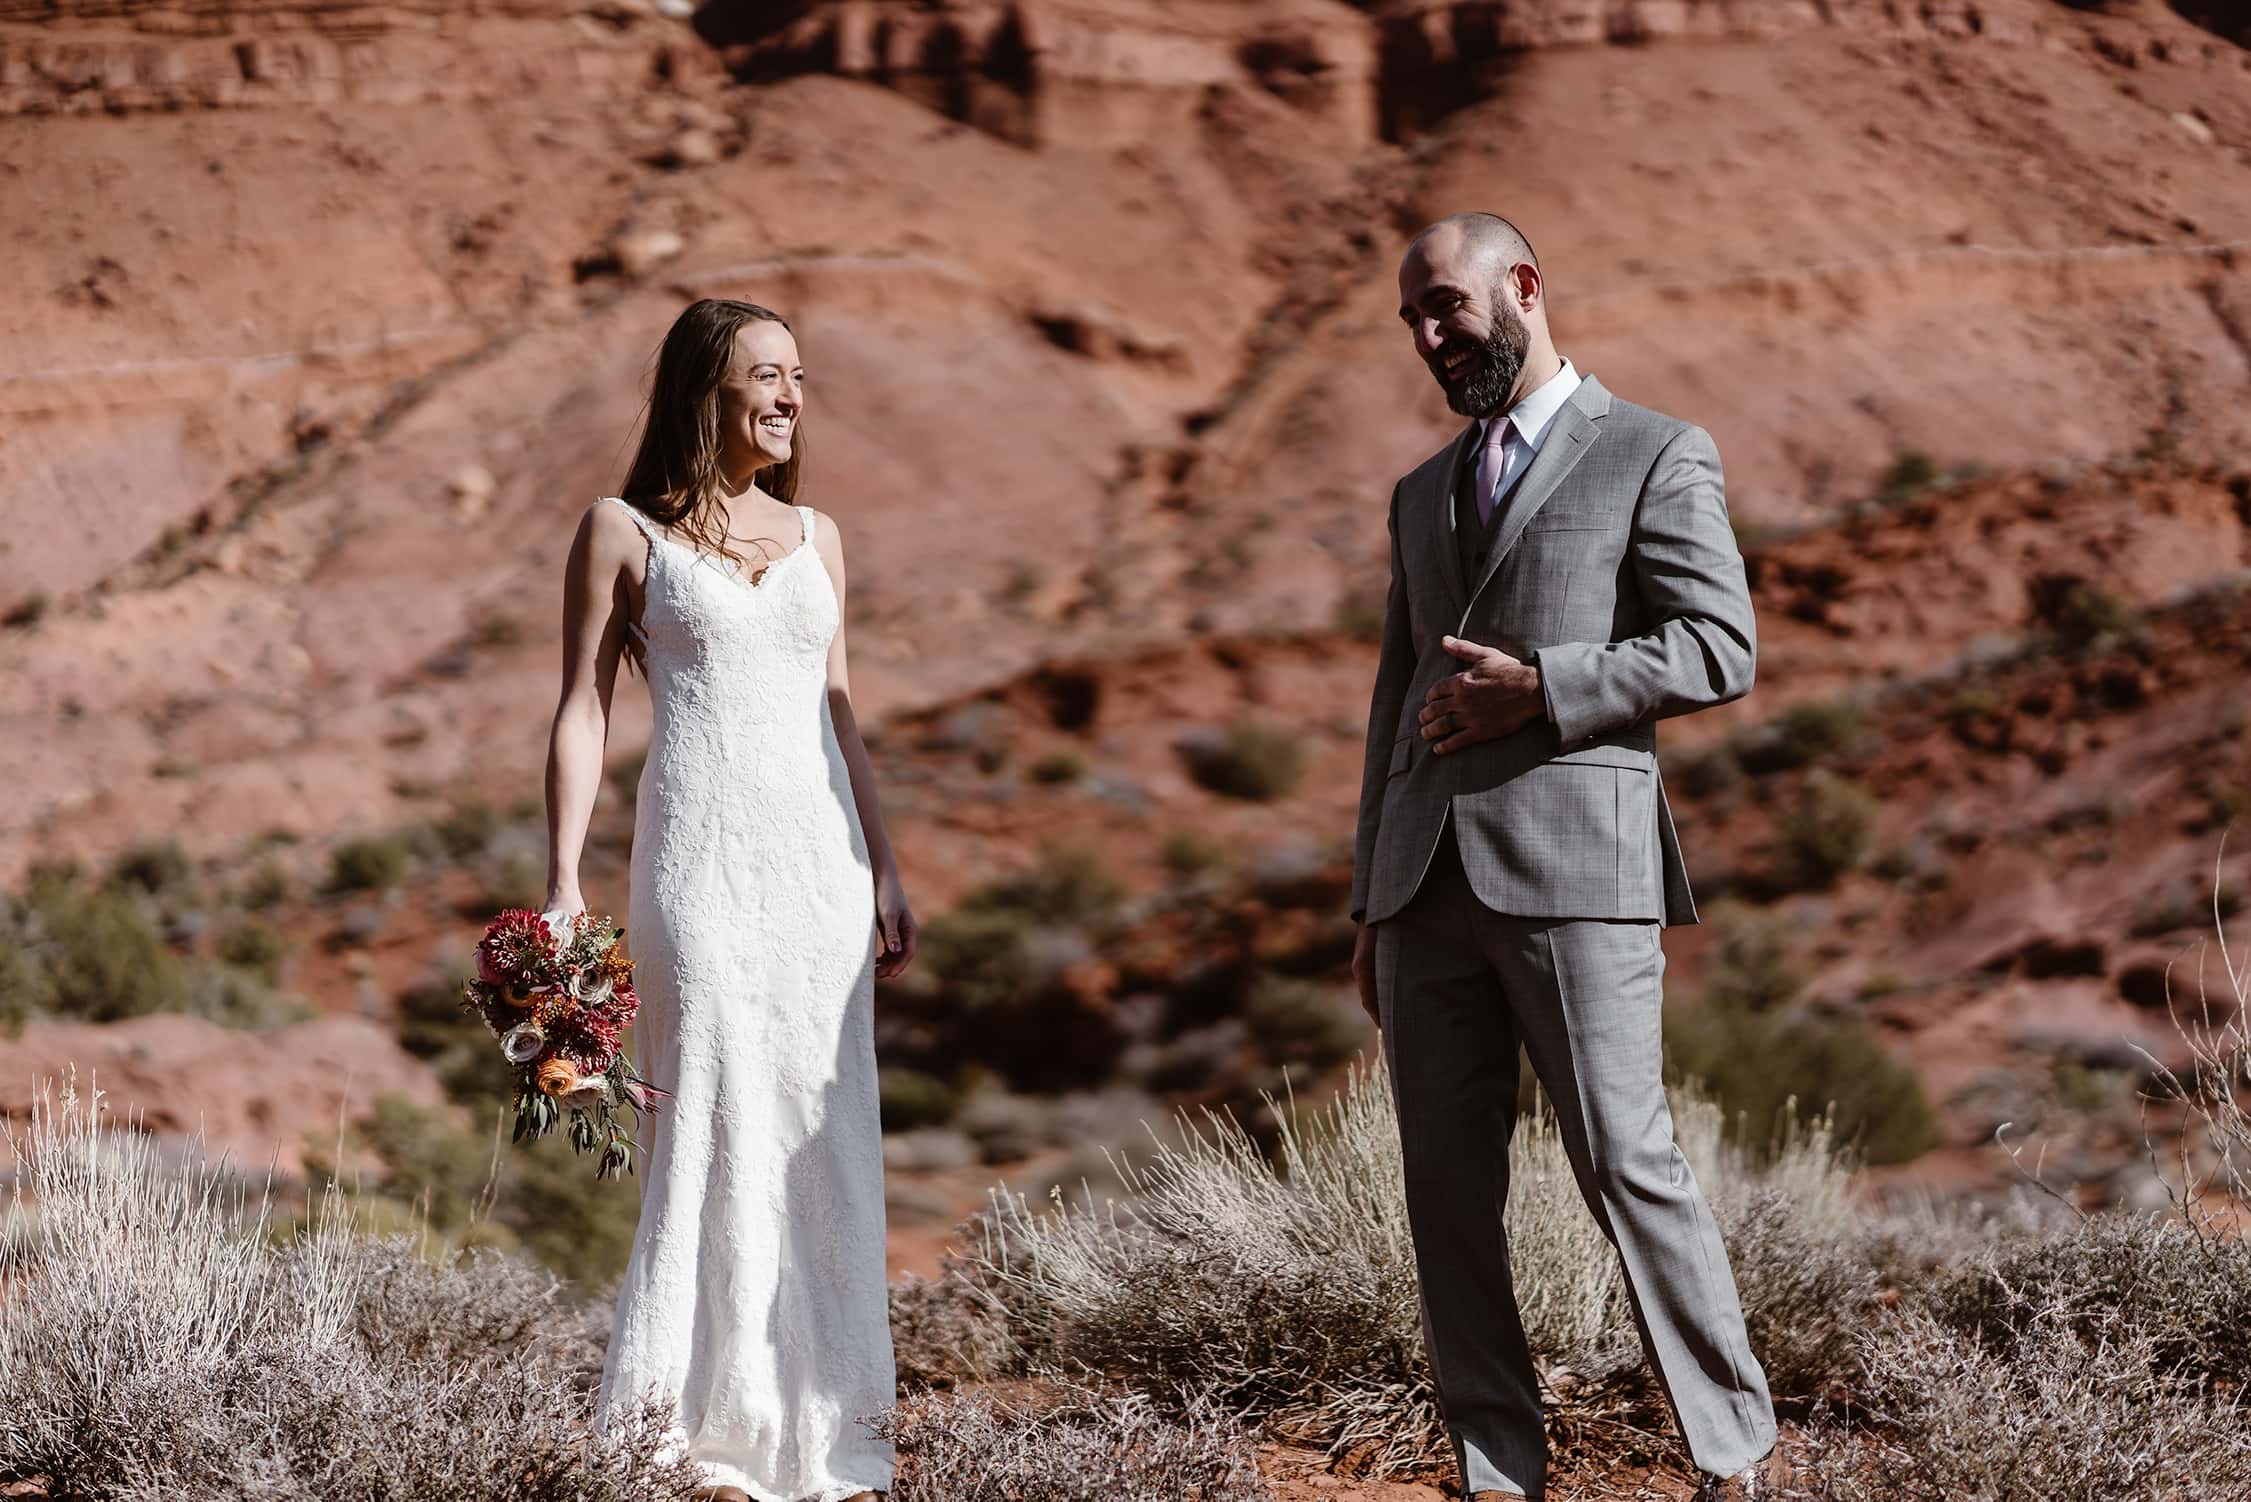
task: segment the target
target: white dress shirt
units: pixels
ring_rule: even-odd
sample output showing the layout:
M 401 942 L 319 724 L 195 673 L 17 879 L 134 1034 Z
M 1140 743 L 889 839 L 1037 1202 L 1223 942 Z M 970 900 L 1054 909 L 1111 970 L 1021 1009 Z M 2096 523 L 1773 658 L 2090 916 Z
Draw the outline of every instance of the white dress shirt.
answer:
M 1503 440 L 1504 462 L 1492 496 L 1504 495 L 1538 454 L 1554 421 L 1583 378 L 1566 357 L 1557 373 L 1505 412 L 1482 420 L 1478 437 L 1481 445 L 1490 432 L 1491 423 L 1506 421 L 1513 426 Z M 1550 724 L 1556 720 L 1547 677 L 1543 671 L 1540 676 L 1543 711 Z M 1537 669 L 1539 655 L 1535 649 L 1527 659 Z
M 1503 442 L 1504 462 L 1492 495 L 1486 498 L 1488 510 L 1494 498 L 1505 494 L 1537 455 L 1557 415 L 1581 382 L 1581 377 L 1566 357 L 1555 375 L 1518 401 L 1514 407 L 1481 421 L 1478 440 L 1481 447 L 1489 435 L 1493 423 L 1506 421 L 1513 426 Z

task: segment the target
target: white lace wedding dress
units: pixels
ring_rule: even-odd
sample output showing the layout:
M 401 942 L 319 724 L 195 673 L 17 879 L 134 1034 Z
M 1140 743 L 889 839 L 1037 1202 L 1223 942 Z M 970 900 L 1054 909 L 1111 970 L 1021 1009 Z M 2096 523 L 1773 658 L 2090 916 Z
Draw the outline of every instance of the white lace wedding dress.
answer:
M 814 544 L 815 515 L 801 506 L 802 541 L 752 581 L 722 557 L 696 551 L 614 497 L 650 540 L 640 632 L 655 715 L 652 743 L 639 784 L 627 935 L 642 1003 L 634 1039 L 641 1072 L 674 1095 L 643 1123 L 642 1210 L 608 1348 L 596 1425 L 633 1397 L 652 1392 L 677 1402 L 677 1445 L 705 1467 L 707 1484 L 739 1486 L 760 1502 L 827 1502 L 891 1486 L 893 1452 L 858 1420 L 891 1407 L 896 1373 L 888 1323 L 881 1145 L 872 1026 L 874 902 L 868 853 L 826 699 L 827 652 L 839 622 L 837 597 Z

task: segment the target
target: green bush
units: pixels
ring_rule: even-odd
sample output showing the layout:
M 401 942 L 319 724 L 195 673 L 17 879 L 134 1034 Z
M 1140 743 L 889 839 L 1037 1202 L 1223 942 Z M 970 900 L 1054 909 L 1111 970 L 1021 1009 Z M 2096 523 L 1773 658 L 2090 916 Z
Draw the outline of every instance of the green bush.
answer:
M 1802 994 L 1807 980 L 1792 958 L 1789 940 L 1791 925 L 1781 917 L 1722 902 L 1709 917 L 1717 941 L 1701 987 L 1706 998 L 1742 1005 L 1754 1011 L 1766 1011 L 1788 1005 Z
M 2031 591 L 2034 614 L 2069 649 L 2080 652 L 2114 640 L 2134 638 L 2142 629 L 2142 615 L 2129 602 L 2088 581 L 2066 574 L 2035 579 Z
M 957 1092 L 947 1083 L 928 1073 L 908 1068 L 888 1066 L 879 1071 L 880 1111 L 882 1128 L 886 1133 L 941 1126 L 951 1120 L 960 1103 Z
M 1866 858 L 1872 841 L 1877 811 L 1876 799 L 1859 783 L 1819 771 L 1808 774 L 1794 802 L 1774 818 L 1777 840 L 1772 880 L 1782 892 L 1827 889 Z
M 433 823 L 432 832 L 447 856 L 458 862 L 481 854 L 501 828 L 502 821 L 497 811 L 488 802 L 474 801 L 459 805 Z
M 181 959 L 164 945 L 146 902 L 123 885 L 88 886 L 74 869 L 49 867 L 34 873 L 24 894 L 0 906 L 0 953 L 7 953 L 9 1006 L 19 1013 L 42 1013 L 105 1022 L 183 1007 L 187 998 L 187 974 Z
M 1757 776 L 1797 770 L 1842 756 L 1860 735 L 1861 713 L 1852 705 L 1837 701 L 1808 701 L 1791 706 L 1767 726 L 1744 736 L 1733 749 L 1741 769 Z
M 1101 927 L 1112 921 L 1125 889 L 1093 852 L 1059 845 L 1048 845 L 1034 866 L 976 889 L 962 901 L 962 912 L 1013 915 L 1027 920 Z
M 1822 1020 L 1786 1012 L 1759 1012 L 1738 1001 L 1712 1000 L 1666 1013 L 1664 1038 L 1672 1076 L 1702 1082 L 1728 1114 L 1732 1128 L 1763 1142 L 1790 1115 L 1803 1124 L 1832 1113 L 1837 1139 L 1854 1146 L 1864 1161 L 1881 1164 L 1909 1161 L 1938 1143 L 1937 1120 L 1915 1073 L 1889 1055 L 1865 1027 L 1850 1020 Z
M 431 1110 L 396 1094 L 378 1098 L 367 1120 L 354 1129 L 351 1141 L 377 1161 L 376 1182 L 359 1185 L 363 1198 L 371 1191 L 405 1212 L 403 1223 L 424 1225 L 448 1241 L 520 1247 L 562 1277 L 598 1289 L 623 1273 L 638 1218 L 638 1195 L 632 1185 L 597 1180 L 592 1157 L 572 1153 L 563 1133 L 516 1145 L 494 1130 L 460 1126 L 450 1109 Z M 306 1144 L 307 1175 L 317 1181 L 333 1174 L 332 1141 L 315 1134 Z M 492 1120 L 506 1105 L 496 1092 L 470 1120 Z
M 1226 852 L 1219 843 L 1203 833 L 1193 830 L 1178 830 L 1167 837 L 1161 850 L 1161 858 L 1166 869 L 1176 877 L 1189 878 L 1220 866 L 1226 858 Z
M 277 861 L 267 860 L 246 880 L 239 891 L 237 899 L 241 906 L 250 911 L 263 911 L 277 905 L 290 895 L 291 883 L 287 873 Z
M 1373 1042 L 1372 1032 L 1358 1004 L 1336 986 L 1276 975 L 1262 975 L 1254 984 L 1244 1006 L 1243 1019 L 1270 1059 L 1324 1070 L 1349 1059 Z
M 215 953 L 220 960 L 250 973 L 269 986 L 278 985 L 290 946 L 281 933 L 265 922 L 243 917 L 220 932 L 215 942 Z
M 2117 1214 L 2076 1222 L 2061 1233 L 2006 1241 L 1970 1264 L 1945 1273 L 1921 1295 L 1923 1303 L 1939 1321 L 2004 1353 L 2015 1350 L 2041 1326 L 2062 1325 L 2090 1344 L 2130 1333 L 2149 1339 L 2160 1366 L 2243 1386 L 2251 1375 L 2251 1245 L 2238 1239 L 2201 1239 L 2176 1221 Z
M 1218 735 L 1207 732 L 1183 738 L 1178 747 L 1195 782 L 1220 795 L 1252 801 L 1269 801 L 1292 793 L 1303 776 L 1306 758 L 1302 740 L 1287 729 L 1244 719 Z
M 412 856 L 406 841 L 395 836 L 375 836 L 346 840 L 332 851 L 329 890 L 340 893 L 388 889 L 400 885 L 406 877 Z
M 111 883 L 119 887 L 138 890 L 159 897 L 184 895 L 193 887 L 194 867 L 176 839 L 167 838 L 138 842 L 130 846 L 113 861 L 109 874 Z
M 1061 750 L 1041 756 L 1026 767 L 1026 774 L 1032 782 L 1043 785 L 1062 785 L 1077 782 L 1085 776 L 1088 769 L 1086 759 L 1075 751 Z
M 1931 456 L 1917 449 L 1905 448 L 1896 452 L 1894 459 L 1880 478 L 1873 499 L 1878 506 L 1889 509 L 1911 501 L 1937 483 L 1940 477 L 1940 468 Z

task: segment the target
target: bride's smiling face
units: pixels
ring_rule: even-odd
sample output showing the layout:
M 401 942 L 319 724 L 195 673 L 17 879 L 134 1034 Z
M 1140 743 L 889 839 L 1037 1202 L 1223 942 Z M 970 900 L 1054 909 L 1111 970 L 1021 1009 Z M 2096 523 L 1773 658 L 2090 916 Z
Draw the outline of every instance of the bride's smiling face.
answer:
M 731 481 L 743 483 L 758 471 L 790 460 L 803 404 L 803 372 L 794 338 L 780 323 L 761 319 L 744 323 L 735 336 L 733 357 L 718 390 L 721 466 Z

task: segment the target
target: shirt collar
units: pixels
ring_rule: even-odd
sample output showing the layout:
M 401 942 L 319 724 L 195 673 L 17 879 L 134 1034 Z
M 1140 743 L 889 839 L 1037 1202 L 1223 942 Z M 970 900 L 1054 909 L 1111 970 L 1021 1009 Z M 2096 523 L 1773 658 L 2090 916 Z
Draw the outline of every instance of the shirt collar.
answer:
M 1512 419 L 1521 440 L 1534 454 L 1541 449 L 1546 432 L 1583 379 L 1568 359 L 1564 358 L 1557 373 L 1505 412 L 1483 420 L 1479 437 L 1483 440 L 1492 422 Z

